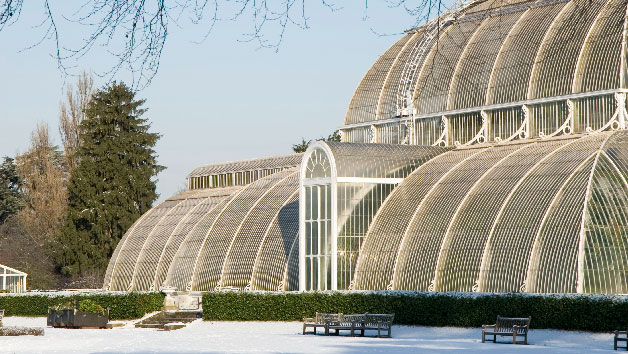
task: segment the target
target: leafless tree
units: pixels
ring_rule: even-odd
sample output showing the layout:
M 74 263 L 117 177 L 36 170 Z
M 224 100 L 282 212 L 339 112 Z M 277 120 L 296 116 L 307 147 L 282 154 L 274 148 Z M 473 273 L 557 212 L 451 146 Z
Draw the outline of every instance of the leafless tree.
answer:
M 43 30 L 42 41 L 51 40 L 56 43 L 56 58 L 60 69 L 65 72 L 70 59 L 79 59 L 96 46 L 104 46 L 117 59 L 115 65 L 103 75 L 112 77 L 121 69 L 126 68 L 133 73 L 134 87 L 139 88 L 147 86 L 158 71 L 160 60 L 168 35 L 169 26 L 190 22 L 198 27 L 203 39 L 207 38 L 216 24 L 221 21 L 248 20 L 251 24 L 248 30 L 244 31 L 244 41 L 253 41 L 263 48 L 278 49 L 287 30 L 292 27 L 304 29 L 309 28 L 307 7 L 318 1 L 333 12 L 342 9 L 343 1 L 313 0 L 160 0 L 153 1 L 137 0 L 87 0 L 70 14 L 60 13 L 57 3 L 46 0 L 41 0 L 44 12 L 44 19 L 39 27 Z M 444 10 L 445 0 L 379 0 L 386 6 L 392 8 L 402 8 L 416 19 L 415 24 L 402 24 L 399 32 L 408 27 L 414 27 Z M 3 0 L 0 4 L 0 31 L 17 22 L 22 14 L 23 0 Z M 67 22 L 84 26 L 88 29 L 80 44 L 73 46 L 66 43 L 62 28 Z M 374 1 L 364 0 L 365 19 L 370 16 L 368 11 Z
M 29 235 L 33 237 L 38 244 L 43 245 L 51 241 L 59 229 L 64 219 L 67 207 L 67 188 L 68 174 L 63 162 L 63 155 L 52 142 L 47 124 L 39 124 L 31 136 L 31 143 L 27 152 L 17 156 L 16 162 L 19 175 L 24 179 L 24 190 L 26 194 L 26 206 L 20 211 L 19 216 L 21 221 Z
M 80 144 L 79 133 L 79 126 L 86 116 L 85 112 L 88 104 L 94 91 L 93 76 L 85 72 L 78 78 L 75 88 L 70 84 L 66 89 L 66 102 L 62 102 L 60 106 L 59 123 L 59 131 L 63 146 L 66 164 L 69 174 L 78 164 L 78 160 L 76 154 Z

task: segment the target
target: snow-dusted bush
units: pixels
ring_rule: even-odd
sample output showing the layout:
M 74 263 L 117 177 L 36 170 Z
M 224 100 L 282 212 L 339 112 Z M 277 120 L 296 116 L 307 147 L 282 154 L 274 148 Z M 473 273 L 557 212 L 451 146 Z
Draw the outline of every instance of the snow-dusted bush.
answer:
M 516 317 L 532 317 L 531 328 L 546 328 L 600 331 L 606 331 L 622 328 L 628 328 L 628 296 L 536 294 L 446 293 L 394 291 L 353 291 L 351 292 L 307 292 L 297 293 L 247 292 L 214 292 L 203 294 L 203 315 L 205 320 L 254 320 L 293 321 L 312 316 L 317 312 L 342 313 L 395 313 L 395 323 L 402 324 L 437 326 L 478 327 L 484 324 L 493 324 L 497 315 Z
M 0 336 L 21 336 L 25 335 L 42 336 L 44 335 L 44 329 L 41 327 L 28 327 L 12 326 L 7 327 L 0 327 Z
M 53 308 L 67 303 L 74 304 L 84 302 L 87 300 L 91 307 L 96 308 L 109 309 L 110 319 L 131 319 L 140 318 L 147 313 L 160 310 L 162 308 L 164 300 L 164 294 L 159 292 L 51 292 L 49 293 L 4 294 L 0 294 L 0 309 L 5 309 L 5 316 L 47 316 L 49 308 Z

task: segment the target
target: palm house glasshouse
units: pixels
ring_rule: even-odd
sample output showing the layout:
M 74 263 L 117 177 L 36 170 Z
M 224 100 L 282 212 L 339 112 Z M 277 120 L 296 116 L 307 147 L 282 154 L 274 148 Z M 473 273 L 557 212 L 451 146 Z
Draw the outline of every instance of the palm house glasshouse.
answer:
M 146 290 L 173 287 L 183 291 L 208 291 L 226 288 L 281 291 L 306 290 L 399 289 L 405 290 L 562 293 L 628 293 L 628 223 L 627 0 L 588 0 L 490 1 L 469 2 L 406 34 L 380 56 L 361 81 L 351 101 L 341 130 L 342 142 L 315 142 L 305 153 L 203 166 L 188 174 L 189 190 L 170 198 L 148 211 L 129 229 L 111 258 L 104 285 L 107 290 Z

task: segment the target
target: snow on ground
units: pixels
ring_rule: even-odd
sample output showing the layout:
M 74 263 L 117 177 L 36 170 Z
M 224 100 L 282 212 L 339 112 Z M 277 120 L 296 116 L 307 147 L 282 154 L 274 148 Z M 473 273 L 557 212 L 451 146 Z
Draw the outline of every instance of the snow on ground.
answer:
M 168 353 L 181 354 L 204 353 L 416 353 L 573 353 L 613 352 L 613 334 L 548 330 L 531 330 L 529 334 L 530 346 L 508 344 L 505 336 L 502 343 L 481 343 L 481 328 L 469 328 L 404 326 L 394 325 L 392 338 L 329 337 L 308 335 L 301 335 L 302 324 L 298 322 L 205 322 L 198 320 L 182 329 L 174 331 L 163 331 L 152 329 L 136 329 L 129 324 L 125 327 L 105 330 L 89 329 L 62 329 L 46 328 L 44 337 L 25 336 L 21 337 L 0 337 L 0 353 L 44 353 L 49 354 L 64 353 L 96 353 L 100 354 L 117 353 Z M 3 326 L 46 326 L 46 318 L 4 317 Z

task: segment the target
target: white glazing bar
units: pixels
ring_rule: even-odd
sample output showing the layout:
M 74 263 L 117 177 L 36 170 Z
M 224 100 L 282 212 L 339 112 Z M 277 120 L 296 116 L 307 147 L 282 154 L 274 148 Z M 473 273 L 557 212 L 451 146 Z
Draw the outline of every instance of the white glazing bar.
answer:
M 460 166 L 477 155 L 487 150 L 485 147 L 471 154 L 465 158 L 460 161 L 455 165 L 447 172 L 440 177 L 440 178 L 430 189 L 424 196 L 421 201 L 416 208 L 414 213 L 404 232 L 397 251 L 393 268 L 393 274 L 391 282 L 393 290 L 397 288 L 397 281 L 398 276 L 397 274 L 398 266 L 401 254 L 404 249 L 404 245 L 407 241 L 408 237 L 408 232 L 412 226 L 417 215 L 419 211 L 432 194 L 438 187 L 441 183 L 444 180 Z
M 524 283 L 529 286 L 530 273 L 535 268 L 533 263 L 534 261 L 534 256 L 537 251 L 538 245 L 538 241 L 540 237 L 549 216 L 553 212 L 560 197 L 563 194 L 566 187 L 573 179 L 593 158 L 597 159 L 598 154 L 594 154 L 587 158 L 578 166 L 572 172 L 558 189 L 544 214 L 538 228 L 528 259 L 528 267 L 527 269 Z
M 457 94 L 457 92 L 454 92 L 454 85 L 456 85 L 458 81 L 458 76 L 460 75 L 461 67 L 464 65 L 467 58 L 467 54 L 470 49 L 474 43 L 475 38 L 478 34 L 482 33 L 485 25 L 490 22 L 490 17 L 487 17 L 477 26 L 474 32 L 471 36 L 467 41 L 465 47 L 461 53 L 457 61 L 456 65 L 454 69 L 453 74 L 449 83 L 448 96 L 445 103 L 445 108 L 450 108 L 452 105 L 453 96 Z
M 282 187 L 282 182 L 288 180 L 294 176 L 294 173 L 290 173 L 285 177 L 278 180 L 271 186 L 266 189 L 257 199 L 242 219 L 237 229 L 233 232 L 233 236 L 229 245 L 226 253 L 222 261 L 222 265 L 218 282 L 218 286 L 222 288 L 223 284 L 224 275 L 226 268 L 226 261 L 230 258 L 233 246 L 237 239 L 243 226 L 247 221 L 252 212 L 254 212 L 258 205 L 264 202 L 266 196 L 274 192 L 278 188 Z M 271 227 L 270 223 L 267 227 Z
M 259 262 L 262 261 L 260 256 L 264 248 L 265 242 L 274 225 L 274 223 L 278 218 L 283 208 L 289 204 L 294 202 L 294 199 L 299 196 L 300 191 L 296 191 L 289 197 L 288 197 L 281 207 L 277 209 L 277 211 L 273 218 L 273 222 L 269 223 L 268 227 L 267 227 L 255 257 L 253 268 L 251 272 L 251 282 L 257 276 L 259 266 Z M 288 257 L 286 257 L 286 266 L 288 263 Z
M 494 234 L 495 228 L 500 221 L 502 215 L 504 210 L 509 203 L 510 200 L 519 187 L 542 163 L 550 158 L 570 145 L 578 141 L 583 138 L 578 138 L 558 148 L 546 155 L 535 164 L 528 171 L 517 183 L 511 190 L 507 197 L 504 200 L 496 217 L 495 218 L 485 245 L 477 281 L 478 287 L 478 291 L 484 291 L 484 286 L 483 282 L 486 277 L 483 275 L 486 270 L 486 265 L 489 254 L 491 240 Z
M 585 256 L 585 242 L 586 234 L 584 229 L 585 227 L 585 220 L 587 212 L 588 206 L 588 202 L 591 196 L 591 188 L 592 182 L 602 149 L 605 143 L 604 143 L 596 155 L 594 163 L 587 183 L 587 187 L 585 193 L 585 200 L 582 213 L 580 231 L 580 235 L 578 251 L 578 256 L 577 289 L 577 293 L 583 293 L 584 287 L 584 278 Z
M 413 42 L 413 41 L 419 34 L 419 32 L 415 32 L 410 39 L 406 41 L 402 47 L 393 61 L 387 73 L 383 84 L 381 89 L 376 109 L 376 119 L 378 119 L 382 114 L 381 110 L 382 102 L 384 98 L 384 93 L 386 92 L 389 82 L 391 74 L 397 63 L 402 55 L 405 51 L 409 44 Z
M 590 43 L 589 42 L 590 37 L 598 22 L 601 17 L 607 16 L 604 10 L 607 9 L 604 7 L 597 15 L 592 24 L 589 28 L 583 42 L 579 52 L 577 60 L 573 77 L 572 86 L 572 92 L 576 92 L 579 81 L 583 77 L 579 74 L 582 70 L 582 59 L 584 55 L 585 51 Z M 609 1 L 606 6 L 607 6 L 612 2 Z
M 624 23 L 622 36 L 621 51 L 620 58 L 621 62 L 620 67 L 620 88 L 624 89 L 628 88 L 627 78 L 628 72 L 628 65 L 627 60 L 628 50 L 627 46 L 628 36 L 628 5 L 627 3 L 624 19 Z
M 485 178 L 491 174 L 494 169 L 499 168 L 501 164 L 512 156 L 518 153 L 522 150 L 533 147 L 537 144 L 533 143 L 528 145 L 524 145 L 505 156 L 495 163 L 490 168 L 485 171 L 481 177 L 477 179 L 477 180 L 469 190 L 459 204 L 450 221 L 445 232 L 438 255 L 433 280 L 432 282 L 435 284 L 435 289 L 438 290 L 440 285 L 438 274 L 443 271 L 442 267 L 443 257 L 443 250 L 448 247 L 452 232 L 452 227 L 459 215 L 460 210 L 467 202 L 470 196 L 472 196 L 476 188 L 483 183 Z
M 518 28 L 520 24 L 524 22 L 523 20 L 527 18 L 530 8 L 528 8 L 517 20 L 511 28 L 508 34 L 502 44 L 492 67 L 489 81 L 487 86 L 485 98 L 485 103 L 487 104 L 492 101 L 491 95 L 493 92 L 492 88 L 494 87 L 495 75 L 495 70 L 501 63 L 502 57 L 503 59 L 504 48 L 508 48 L 512 39 L 512 33 Z
M 533 62 L 534 63 L 531 72 L 528 85 L 528 92 L 526 97 L 529 99 L 532 94 L 533 84 L 536 80 L 537 73 L 539 66 L 539 56 L 544 50 L 547 44 L 550 33 L 554 33 L 554 28 L 561 22 L 557 21 L 562 17 L 565 12 L 573 6 L 575 6 L 573 2 L 569 2 L 561 9 L 554 19 L 552 23 L 547 30 L 542 41 L 537 51 L 537 53 Z

